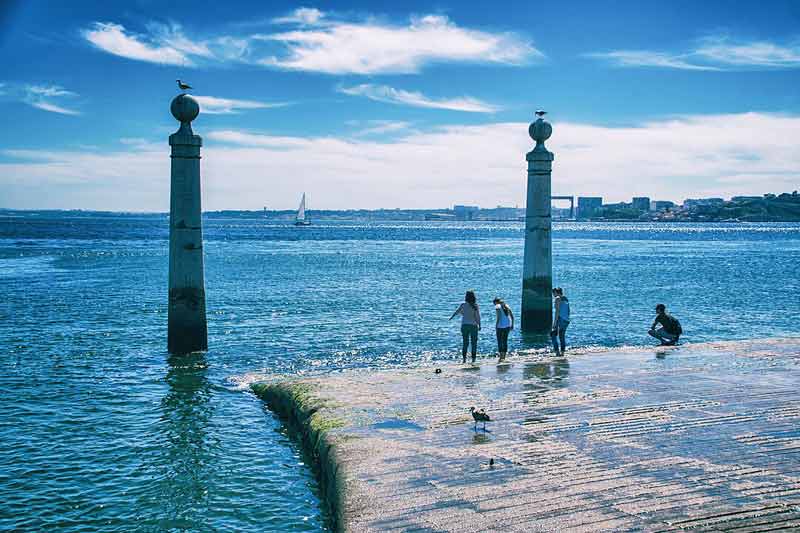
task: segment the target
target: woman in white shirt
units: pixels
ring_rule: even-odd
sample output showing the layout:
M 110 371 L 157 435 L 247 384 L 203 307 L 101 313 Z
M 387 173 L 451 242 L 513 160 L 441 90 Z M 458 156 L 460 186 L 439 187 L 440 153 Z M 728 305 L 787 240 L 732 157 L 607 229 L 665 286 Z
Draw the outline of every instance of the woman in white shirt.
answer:
M 496 316 L 496 333 L 498 346 L 499 362 L 504 362 L 508 351 L 508 337 L 510 332 L 514 327 L 514 316 L 509 306 L 500 298 L 496 297 L 493 302 L 495 306 Z
M 466 363 L 466 356 L 468 348 L 471 342 L 471 347 L 472 363 L 476 361 L 478 331 L 481 329 L 480 313 L 474 292 L 470 290 L 465 293 L 465 301 L 459 305 L 455 312 L 451 315 L 450 320 L 460 313 L 461 315 L 462 353 L 462 363 Z

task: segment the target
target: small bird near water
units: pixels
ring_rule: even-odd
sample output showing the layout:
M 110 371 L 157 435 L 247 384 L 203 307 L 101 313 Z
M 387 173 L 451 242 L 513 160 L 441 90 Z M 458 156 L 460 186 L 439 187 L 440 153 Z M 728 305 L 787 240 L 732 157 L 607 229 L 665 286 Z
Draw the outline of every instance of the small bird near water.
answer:
M 477 422 L 483 422 L 483 428 L 485 432 L 486 426 L 486 422 L 490 422 L 491 420 L 490 416 L 486 413 L 484 409 L 476 410 L 476 407 L 471 407 L 470 410 L 472 416 L 475 422 L 475 427 L 473 428 L 477 431 Z
M 180 89 L 186 91 L 184 90 L 189 90 L 193 88 L 189 85 L 183 82 L 179 79 L 176 80 L 176 81 Z

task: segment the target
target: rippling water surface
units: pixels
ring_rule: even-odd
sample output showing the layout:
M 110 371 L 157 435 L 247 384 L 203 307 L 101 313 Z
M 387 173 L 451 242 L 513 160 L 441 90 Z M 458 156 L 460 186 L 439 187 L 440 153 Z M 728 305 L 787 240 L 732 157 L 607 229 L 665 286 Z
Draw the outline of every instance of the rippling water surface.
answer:
M 501 295 L 519 309 L 523 227 L 517 223 L 320 223 L 300 229 L 259 219 L 206 219 L 206 280 L 210 352 L 187 358 L 166 355 L 167 218 L 162 216 L 32 215 L 0 219 L 0 530 L 57 531 L 317 531 L 326 527 L 313 475 L 278 421 L 248 392 L 247 383 L 269 374 L 330 371 L 348 367 L 416 364 L 456 356 L 458 323 L 446 321 L 468 287 L 476 290 L 487 324 L 492 321 L 491 297 Z M 800 256 L 800 224 L 588 224 L 566 223 L 554 227 L 554 281 L 569 293 L 574 317 L 568 336 L 570 343 L 585 346 L 644 345 L 655 302 L 662 301 L 682 321 L 687 342 L 796 335 L 800 286 L 796 272 Z M 494 349 L 491 328 L 485 328 L 480 343 L 487 354 Z M 511 349 L 533 348 L 512 335 Z

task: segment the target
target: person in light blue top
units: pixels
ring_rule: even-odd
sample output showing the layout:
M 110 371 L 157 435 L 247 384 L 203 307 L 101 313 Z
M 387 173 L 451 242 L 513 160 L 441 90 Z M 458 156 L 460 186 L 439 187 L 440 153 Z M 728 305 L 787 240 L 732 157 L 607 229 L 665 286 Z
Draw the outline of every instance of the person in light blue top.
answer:
M 562 288 L 554 288 L 552 292 L 554 299 L 554 313 L 553 324 L 551 332 L 551 337 L 555 354 L 560 357 L 564 355 L 566 343 L 565 337 L 565 333 L 570 321 L 570 307 L 568 298 L 564 294 Z M 559 341 L 560 343 L 560 351 L 559 348 Z

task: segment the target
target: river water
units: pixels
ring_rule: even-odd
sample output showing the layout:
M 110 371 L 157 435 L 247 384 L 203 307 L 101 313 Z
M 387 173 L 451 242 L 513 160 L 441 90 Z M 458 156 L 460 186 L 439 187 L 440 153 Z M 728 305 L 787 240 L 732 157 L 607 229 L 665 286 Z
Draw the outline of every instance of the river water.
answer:
M 53 531 L 320 531 L 327 526 L 313 473 L 282 425 L 247 389 L 251 380 L 270 375 L 336 371 L 348 367 L 386 367 L 460 358 L 458 324 L 447 320 L 469 287 L 477 292 L 486 325 L 492 323 L 491 299 L 498 294 L 519 310 L 523 231 L 520 223 L 320 223 L 301 229 L 262 219 L 205 219 L 206 283 L 210 352 L 186 358 L 166 354 L 167 216 L 32 213 L 0 217 L 0 530 Z M 658 301 L 682 321 L 686 342 L 798 335 L 800 224 L 663 224 L 565 223 L 554 225 L 554 283 L 566 289 L 574 318 L 567 335 L 570 345 L 603 347 L 651 343 L 645 334 Z M 483 329 L 479 350 L 490 355 L 495 347 L 491 326 Z M 510 351 L 539 349 L 511 334 Z

